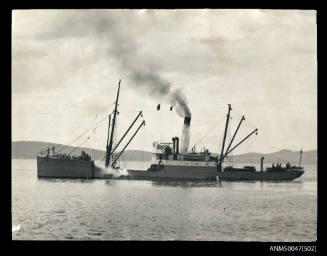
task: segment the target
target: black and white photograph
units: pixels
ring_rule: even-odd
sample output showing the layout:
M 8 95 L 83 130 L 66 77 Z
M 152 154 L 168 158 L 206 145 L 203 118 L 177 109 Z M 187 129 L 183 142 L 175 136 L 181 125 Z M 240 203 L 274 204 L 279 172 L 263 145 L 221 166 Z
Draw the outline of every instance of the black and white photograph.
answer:
M 196 241 L 239 242 L 317 242 L 317 11 L 308 9 L 13 9 L 11 16 L 11 240 L 58 241 Z

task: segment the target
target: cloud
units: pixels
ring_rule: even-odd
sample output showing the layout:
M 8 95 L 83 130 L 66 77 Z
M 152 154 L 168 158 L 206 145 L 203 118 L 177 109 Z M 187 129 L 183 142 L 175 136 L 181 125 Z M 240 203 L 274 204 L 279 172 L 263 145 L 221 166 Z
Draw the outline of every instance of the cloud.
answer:
M 43 51 L 33 50 L 29 50 L 31 51 L 14 51 L 12 57 L 17 61 L 21 59 L 25 60 L 31 58 L 38 58 L 42 57 L 47 56 L 47 53 Z
M 120 65 L 122 70 L 128 74 L 127 78 L 134 87 L 136 91 L 146 92 L 151 96 L 160 99 L 165 99 L 177 107 L 177 113 L 182 116 L 186 115 L 191 116 L 191 112 L 187 104 L 186 98 L 181 90 L 171 92 L 171 83 L 164 79 L 158 70 L 155 69 L 158 67 L 153 68 L 149 62 L 145 62 L 138 54 L 139 49 L 141 48 L 139 43 L 133 35 L 134 34 L 126 29 L 131 28 L 130 24 L 131 18 L 137 20 L 137 16 L 133 13 L 123 16 L 120 20 L 119 24 L 115 18 L 116 13 L 110 14 L 96 11 L 94 12 L 86 12 L 82 16 L 78 14 L 69 16 L 61 17 L 60 22 L 56 22 L 52 29 L 40 33 L 36 37 L 42 40 L 49 40 L 61 38 L 72 38 L 88 36 L 92 35 L 103 40 L 107 40 L 108 44 L 108 53 L 115 58 Z
M 25 10 L 13 12 L 13 93 L 26 97 L 38 94 L 46 93 L 59 98 L 58 103 L 67 100 L 73 103 L 66 108 L 76 106 L 76 116 L 81 114 L 77 109 L 88 112 L 88 108 L 78 104 L 78 99 L 88 99 L 94 97 L 101 106 L 94 106 L 90 103 L 90 109 L 100 110 L 108 105 L 116 91 L 116 83 L 121 77 L 124 86 L 129 85 L 121 93 L 126 92 L 131 109 L 135 109 L 135 104 L 151 111 L 155 102 L 163 100 L 169 104 L 174 104 L 175 96 L 185 101 L 192 110 L 192 130 L 196 130 L 197 122 L 203 114 L 201 132 L 205 129 L 206 119 L 216 123 L 221 123 L 220 117 L 224 116 L 226 104 L 230 103 L 250 117 L 248 119 L 261 124 L 260 129 L 264 129 L 278 141 L 278 133 L 293 138 L 316 129 L 316 76 L 317 72 L 316 53 L 316 23 L 314 11 L 276 10 L 148 10 L 141 12 L 133 10 Z M 299 118 L 306 123 L 298 134 L 290 134 L 288 124 L 299 124 Z M 277 132 L 272 125 L 278 122 L 283 124 Z M 61 98 L 57 95 L 59 90 L 70 97 Z M 301 112 L 301 117 L 293 114 L 295 110 Z M 286 101 L 289 106 L 280 112 Z M 212 136 L 208 136 L 208 142 L 213 141 Z M 187 112 L 182 112 L 176 107 L 181 116 Z M 315 144 L 314 139 L 306 143 Z M 149 99 L 143 106 L 143 99 Z M 162 128 L 153 126 L 156 131 Z

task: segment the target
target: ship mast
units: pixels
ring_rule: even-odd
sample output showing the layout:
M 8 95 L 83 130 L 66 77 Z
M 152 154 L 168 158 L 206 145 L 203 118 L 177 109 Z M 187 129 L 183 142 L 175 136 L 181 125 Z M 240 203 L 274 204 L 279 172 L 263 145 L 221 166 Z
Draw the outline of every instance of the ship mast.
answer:
M 245 120 L 245 118 L 243 115 L 242 117 L 234 134 L 226 150 L 226 152 L 224 156 L 223 157 L 224 159 L 227 155 L 227 153 L 231 146 L 233 142 L 238 131 L 243 120 Z
M 114 129 L 116 120 L 117 110 L 118 102 L 120 87 L 121 80 L 119 80 L 119 82 L 117 94 L 115 105 L 113 120 L 111 132 L 109 144 L 107 148 L 106 157 L 105 165 L 107 168 L 110 164 L 110 160 L 112 147 L 113 139 Z
M 223 158 L 224 158 L 224 149 L 226 137 L 228 125 L 230 117 L 231 105 L 232 104 L 228 104 L 228 113 L 227 115 L 225 128 L 223 142 L 220 157 L 219 155 L 219 159 L 217 165 L 218 171 L 221 171 Z
M 301 161 L 302 153 L 302 149 L 301 147 L 300 153 L 299 164 L 299 168 L 301 165 Z
M 142 116 L 142 111 L 140 111 L 136 118 L 134 120 L 125 133 L 121 138 L 115 147 L 112 151 L 111 154 L 113 154 L 120 144 L 129 131 L 135 123 L 140 116 Z
M 106 147 L 106 151 L 105 160 L 106 158 L 105 164 L 107 168 L 109 164 L 109 162 L 108 162 L 110 158 L 109 154 L 110 150 L 109 152 L 109 146 L 110 130 L 111 114 L 109 116 L 108 132 Z
M 138 128 L 130 139 L 125 146 L 120 152 L 118 156 L 113 160 L 112 166 L 114 167 L 116 162 L 119 158 L 130 143 L 138 132 L 143 125 L 145 125 L 145 122 L 144 119 Z
M 218 172 L 222 171 L 222 164 L 225 158 L 236 148 L 251 136 L 255 133 L 257 134 L 258 129 L 253 130 L 253 131 L 244 138 L 235 146 L 231 149 L 229 148 L 231 147 L 237 133 L 243 120 L 245 120 L 245 118 L 243 115 L 234 134 L 232 139 L 227 148 L 226 152 L 224 154 L 224 148 L 226 139 L 226 135 L 229 121 L 230 115 L 231 106 L 232 105 L 228 104 L 228 111 L 225 128 L 223 142 L 221 153 L 219 157 L 219 159 L 217 159 L 217 170 Z
M 258 129 L 257 128 L 254 130 L 243 139 L 235 146 L 227 152 L 226 151 L 225 156 L 227 156 L 229 154 L 237 147 L 252 135 L 255 133 L 257 134 Z

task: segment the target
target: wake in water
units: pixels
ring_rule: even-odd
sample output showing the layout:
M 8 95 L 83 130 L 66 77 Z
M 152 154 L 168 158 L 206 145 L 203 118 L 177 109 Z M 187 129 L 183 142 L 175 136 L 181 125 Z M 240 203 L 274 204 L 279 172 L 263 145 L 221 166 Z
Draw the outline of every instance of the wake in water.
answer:
M 118 168 L 109 167 L 105 167 L 104 163 L 99 165 L 97 165 L 97 166 L 101 173 L 101 176 L 105 176 L 112 175 L 113 178 L 118 178 L 122 176 L 128 176 L 129 174 L 126 168 L 122 168 L 118 167 Z

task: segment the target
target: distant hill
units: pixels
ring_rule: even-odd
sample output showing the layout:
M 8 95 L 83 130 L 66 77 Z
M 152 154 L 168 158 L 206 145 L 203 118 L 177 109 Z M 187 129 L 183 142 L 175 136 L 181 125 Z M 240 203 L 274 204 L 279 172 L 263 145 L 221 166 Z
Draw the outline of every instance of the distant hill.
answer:
M 50 145 L 55 147 L 55 151 L 65 146 L 60 144 L 44 142 L 28 141 L 17 141 L 12 143 L 12 159 L 34 159 L 41 150 L 46 148 Z M 124 159 L 133 161 L 142 160 L 146 161 L 151 160 L 151 153 L 146 151 L 136 150 L 127 150 L 122 154 L 121 158 Z M 75 150 L 71 155 L 80 155 L 81 151 L 84 151 L 90 155 L 93 159 L 98 160 L 102 160 L 105 155 L 105 151 L 82 147 Z M 59 153 L 68 153 L 72 151 L 74 147 L 67 146 Z
M 233 155 L 233 161 L 236 163 L 260 163 L 261 156 L 265 156 L 264 163 L 284 163 L 289 162 L 292 164 L 298 164 L 299 158 L 299 151 L 283 150 L 277 152 L 268 154 L 256 153 L 249 153 L 238 155 Z M 54 145 L 57 150 L 65 145 L 52 143 L 31 141 L 17 141 L 12 143 L 12 159 L 35 159 L 38 152 L 45 148 L 49 145 Z M 121 157 L 122 160 L 139 161 L 147 161 L 151 160 L 151 152 L 138 150 L 126 150 Z M 98 160 L 102 160 L 106 151 L 87 148 L 79 148 L 70 155 L 79 155 L 82 150 L 91 155 L 93 159 Z M 313 150 L 311 151 L 304 151 L 302 157 L 302 164 L 317 164 L 317 150 Z M 67 153 L 73 150 L 74 147 L 67 146 L 62 153 Z
M 233 156 L 233 161 L 237 163 L 260 163 L 260 159 L 263 155 L 264 159 L 264 163 L 284 163 L 289 162 L 292 164 L 298 164 L 299 160 L 299 155 L 300 157 L 299 151 L 284 150 L 280 150 L 280 151 L 268 154 L 254 153 L 249 153 L 238 155 Z M 317 150 L 314 150 L 310 151 L 303 151 L 301 163 L 302 161 L 302 164 L 317 164 Z

